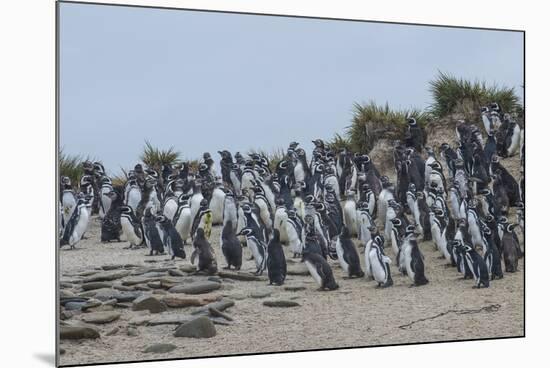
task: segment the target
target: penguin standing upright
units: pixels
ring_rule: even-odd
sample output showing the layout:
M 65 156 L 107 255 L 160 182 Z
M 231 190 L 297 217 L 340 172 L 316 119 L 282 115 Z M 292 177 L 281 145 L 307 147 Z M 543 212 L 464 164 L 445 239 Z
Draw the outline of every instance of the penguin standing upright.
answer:
M 214 187 L 211 198 L 209 202 L 209 208 L 211 212 L 212 216 L 212 225 L 218 225 L 223 223 L 223 215 L 224 205 L 226 193 L 222 189 L 221 185 L 218 184 Z
M 212 214 L 210 209 L 208 206 L 208 202 L 206 199 L 202 199 L 200 205 L 199 209 L 196 214 L 194 219 L 191 230 L 191 237 L 194 238 L 198 229 L 203 229 L 205 235 L 208 240 L 211 234 L 212 222 Z
M 99 191 L 100 196 L 99 207 L 99 213 L 100 219 L 103 219 L 108 212 L 110 208 L 111 204 L 111 199 L 108 195 L 113 189 L 112 182 L 110 178 L 105 175 L 101 178 L 100 184 L 101 182 L 101 187 Z
M 236 270 L 240 270 L 242 263 L 242 248 L 239 240 L 236 235 L 232 220 L 228 220 L 224 225 L 222 230 L 221 239 L 221 246 L 222 252 L 225 258 L 228 266 L 223 269 L 230 269 L 233 265 Z
M 253 229 L 249 227 L 245 227 L 236 235 L 246 236 L 247 246 L 251 251 L 255 261 L 256 267 L 255 275 L 261 275 L 266 268 L 267 264 L 267 248 L 266 244 L 262 240 L 258 238 Z
M 319 286 L 319 290 L 335 290 L 339 288 L 339 285 L 336 283 L 331 267 L 323 257 L 317 253 L 309 252 L 303 252 L 302 258 L 311 276 L 312 276 Z
M 183 242 L 179 234 L 172 223 L 167 217 L 162 215 L 155 218 L 156 222 L 159 224 L 163 231 L 163 242 L 172 258 L 170 259 L 174 260 L 176 256 L 184 260 L 186 257 Z
M 129 249 L 142 245 L 143 240 L 143 236 L 140 222 L 136 217 L 133 210 L 130 206 L 121 206 L 121 220 L 122 230 L 127 239 L 130 243 Z
M 291 249 L 294 254 L 294 258 L 298 257 L 302 254 L 303 248 L 303 223 L 301 219 L 297 215 L 295 210 L 287 210 L 287 216 L 286 231 L 288 235 L 289 243 Z
M 283 249 L 280 240 L 280 235 L 278 230 L 274 229 L 272 238 L 269 242 L 267 246 L 267 270 L 270 284 L 282 285 L 286 277 L 287 268 L 286 265 L 286 261 Z
M 151 208 L 147 208 L 142 218 L 142 227 L 143 229 L 145 242 L 150 250 L 150 255 L 164 254 L 164 243 L 161 236 L 161 232 L 159 232 L 159 228 L 157 226 L 157 222 L 152 212 Z
M 182 193 L 178 198 L 178 207 L 174 216 L 173 221 L 174 225 L 182 240 L 185 245 L 188 239 L 191 235 L 191 231 L 193 220 L 191 216 L 191 211 L 189 201 L 190 196 L 186 193 Z
M 503 234 L 501 240 L 501 244 L 503 251 L 503 255 L 505 267 L 506 272 L 512 273 L 518 271 L 518 260 L 520 256 L 519 252 L 520 250 L 519 244 L 514 232 L 514 228 L 519 225 L 515 224 L 507 224 L 503 228 Z
M 370 250 L 368 254 L 369 261 L 373 278 L 378 283 L 377 287 L 385 288 L 393 285 L 393 281 L 391 277 L 390 267 L 391 259 L 384 254 L 384 238 L 381 236 L 376 236 L 370 247 Z
M 475 250 L 471 245 L 463 242 L 460 246 L 462 253 L 465 258 L 467 266 L 470 270 L 474 278 L 475 282 L 474 288 L 489 287 L 489 275 L 488 271 L 487 266 L 483 259 Z M 453 247 L 455 244 L 455 242 L 460 243 L 460 240 L 453 240 Z
M 120 209 L 123 203 L 122 192 L 120 187 L 115 188 L 109 193 L 107 195 L 111 200 L 111 204 L 109 210 L 104 217 L 101 222 L 101 242 L 109 242 L 113 240 L 120 241 L 120 236 L 122 229 L 120 219 Z
M 202 228 L 198 228 L 193 243 L 194 250 L 191 256 L 191 264 L 194 264 L 194 259 L 198 256 L 197 272 L 205 271 L 209 274 L 215 274 L 217 271 L 217 265 L 213 250 L 210 244 L 206 238 L 204 230 Z
M 287 223 L 288 216 L 287 215 L 285 204 L 283 199 L 279 198 L 276 203 L 277 207 L 276 208 L 274 217 L 273 228 L 279 231 L 281 243 L 288 244 Z
M 418 152 L 422 152 L 424 144 L 424 135 L 422 130 L 415 118 L 411 117 L 407 119 L 408 127 L 405 136 L 405 146 L 414 148 Z
M 344 226 L 347 227 L 350 236 L 355 236 L 358 234 L 357 217 L 357 211 L 355 199 L 355 191 L 346 191 L 346 198 L 343 209 L 343 214 Z
M 87 228 L 90 216 L 89 205 L 87 201 L 82 198 L 77 201 L 76 206 L 72 213 L 71 218 L 67 222 L 64 229 L 63 236 L 60 242 L 60 245 L 69 245 L 71 249 L 74 249 L 76 244 L 81 240 Z
M 409 277 L 413 282 L 413 286 L 419 286 L 427 284 L 429 280 L 425 277 L 424 270 L 424 258 L 417 244 L 414 226 L 411 225 L 407 227 L 404 241 L 401 250 L 403 253 L 407 273 Z
M 342 232 L 338 238 L 336 245 L 336 250 L 338 255 L 338 259 L 343 270 L 347 273 L 350 278 L 355 277 L 363 277 L 364 273 L 361 268 L 359 256 L 355 247 L 351 239 L 351 235 L 347 227 L 343 226 Z
M 494 242 L 494 236 L 491 230 L 487 225 L 483 229 L 484 240 L 486 243 L 487 252 L 485 253 L 484 260 L 486 264 L 491 280 L 498 279 L 502 279 L 503 277 L 500 252 Z

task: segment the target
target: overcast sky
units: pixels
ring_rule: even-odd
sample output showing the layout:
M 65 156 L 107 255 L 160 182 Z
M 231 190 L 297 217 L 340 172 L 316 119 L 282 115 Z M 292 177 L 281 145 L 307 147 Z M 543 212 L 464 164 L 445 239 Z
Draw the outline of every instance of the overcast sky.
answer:
M 427 107 L 431 102 L 427 84 L 440 70 L 468 79 L 479 79 L 512 87 L 521 95 L 523 82 L 523 33 L 292 18 L 60 3 L 60 143 L 65 153 L 87 155 L 103 161 L 108 171 L 118 173 L 121 167 L 134 167 L 146 139 L 156 146 L 167 148 L 173 145 L 186 158 L 198 158 L 207 150 L 219 161 L 218 149 L 246 152 L 253 147 L 268 151 L 287 147 L 290 141 L 297 140 L 310 152 L 312 138 L 329 139 L 350 124 L 353 103 L 373 100 L 381 104 L 387 102 L 394 108 Z

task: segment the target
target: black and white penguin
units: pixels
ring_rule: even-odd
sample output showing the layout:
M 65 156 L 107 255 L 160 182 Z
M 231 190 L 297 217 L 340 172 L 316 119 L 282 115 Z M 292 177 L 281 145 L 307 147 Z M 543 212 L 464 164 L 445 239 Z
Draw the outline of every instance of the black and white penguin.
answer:
M 109 193 L 107 195 L 111 200 L 111 204 L 109 210 L 104 217 L 101 222 L 101 242 L 109 242 L 115 240 L 120 242 L 120 235 L 122 231 L 120 213 L 120 209 L 123 204 L 122 191 L 120 187 L 116 187 Z
M 220 163 L 222 178 L 223 183 L 226 185 L 230 185 L 232 184 L 231 177 L 231 170 L 234 163 L 233 162 L 233 158 L 230 152 L 226 150 L 222 150 L 224 151 L 218 151 L 221 157 Z
M 242 263 L 242 249 L 241 244 L 236 234 L 233 224 L 232 220 L 227 220 L 223 226 L 221 237 L 221 246 L 222 252 L 225 258 L 228 266 L 223 269 L 230 269 L 232 265 L 236 270 L 240 270 Z
M 289 243 L 291 250 L 294 254 L 294 258 L 298 257 L 302 254 L 303 250 L 303 222 L 294 209 L 290 210 L 287 210 L 287 217 L 286 230 L 288 237 Z
M 486 264 L 481 256 L 477 253 L 472 245 L 463 242 L 460 246 L 462 253 L 465 258 L 467 267 L 469 268 L 472 274 L 475 281 L 474 288 L 489 287 L 489 273 Z M 453 246 L 455 245 L 454 242 L 460 243 L 460 240 L 453 240 Z
M 357 214 L 357 210 L 355 198 L 355 192 L 351 190 L 346 192 L 346 197 L 343 208 L 343 215 L 344 225 L 347 229 L 351 237 L 352 236 L 357 236 L 358 234 Z
M 163 231 L 163 242 L 168 251 L 171 256 L 171 259 L 174 260 L 176 256 L 185 260 L 186 256 L 183 242 L 179 234 L 170 220 L 165 216 L 161 215 L 156 217 L 155 220 L 160 226 Z
M 336 283 L 331 267 L 323 257 L 317 253 L 309 252 L 303 252 L 302 258 L 311 276 L 312 276 L 319 286 L 319 290 L 335 290 L 339 288 L 339 285 Z
M 190 195 L 186 193 L 182 193 L 178 198 L 178 206 L 175 214 L 173 220 L 174 225 L 180 236 L 184 244 L 187 244 L 187 239 L 191 238 L 191 230 L 193 222 L 193 218 L 191 216 L 191 211 L 189 199 Z
M 198 258 L 197 272 L 205 271 L 209 274 L 215 274 L 217 271 L 217 265 L 213 250 L 205 235 L 203 228 L 199 228 L 196 233 L 193 243 L 194 250 L 192 253 L 190 261 L 192 265 L 196 257 Z
M 70 246 L 71 249 L 74 249 L 76 244 L 81 240 L 88 227 L 88 223 L 90 218 L 90 214 L 89 203 L 83 197 L 77 200 L 75 209 L 71 212 L 73 213 L 65 225 L 62 238 L 60 242 L 61 246 L 66 244 Z
M 280 235 L 278 229 L 274 229 L 272 238 L 269 242 L 267 246 L 267 270 L 270 284 L 282 285 L 286 277 L 287 268 L 286 265 L 286 261 L 284 253 L 280 239 Z
M 347 273 L 350 278 L 355 277 L 363 277 L 364 273 L 361 268 L 359 256 L 354 244 L 351 239 L 351 235 L 347 227 L 344 226 L 340 235 L 337 240 L 336 245 L 336 249 L 338 256 L 339 263 L 343 270 Z
M 136 217 L 133 210 L 130 206 L 126 205 L 121 207 L 121 221 L 122 231 L 126 238 L 130 243 L 130 248 L 136 247 L 142 244 L 143 240 L 143 236 L 140 222 Z
M 376 236 L 370 247 L 368 255 L 370 263 L 371 273 L 374 279 L 378 283 L 377 287 L 385 288 L 393 285 L 393 282 L 390 269 L 391 259 L 384 254 L 384 238 L 381 236 Z
M 424 144 L 424 135 L 422 130 L 415 118 L 411 117 L 407 119 L 408 127 L 405 136 L 405 146 L 414 148 L 418 152 L 422 152 Z
M 401 247 L 401 252 L 403 252 L 404 260 L 407 274 L 413 283 L 413 286 L 419 286 L 427 284 L 429 282 L 424 273 L 424 258 L 417 244 L 415 232 L 415 226 L 409 225 L 406 230 L 405 238 Z
M 141 220 L 144 236 L 145 242 L 150 250 L 150 255 L 154 255 L 164 254 L 164 243 L 162 238 L 164 235 L 164 233 L 157 225 L 156 217 L 152 213 L 151 208 L 147 208 Z
M 255 261 L 256 267 L 255 275 L 261 275 L 266 268 L 267 264 L 267 247 L 264 241 L 258 238 L 253 229 L 249 227 L 245 227 L 236 235 L 241 236 L 246 236 L 247 246 L 251 252 Z
M 276 207 L 275 211 L 273 224 L 273 228 L 279 231 L 281 243 L 288 244 L 287 223 L 288 218 L 285 203 L 282 198 L 278 198 L 276 202 Z
M 503 275 L 501 261 L 501 255 L 494 241 L 494 235 L 489 227 L 485 226 L 483 229 L 484 240 L 486 243 L 487 252 L 485 253 L 484 260 L 486 264 L 491 280 L 503 278 Z
M 212 212 L 209 207 L 207 199 L 202 199 L 198 210 L 193 221 L 191 229 L 191 236 L 193 239 L 198 229 L 200 228 L 204 230 L 204 234 L 208 240 L 210 237 L 212 225 Z
M 101 186 L 99 190 L 100 195 L 99 208 L 99 214 L 101 220 L 108 212 L 110 208 L 111 204 L 111 199 L 107 194 L 113 191 L 112 180 L 107 176 L 105 175 L 101 177 L 100 182 Z
M 445 161 L 447 165 L 448 171 L 448 175 L 450 178 L 454 178 L 455 174 L 455 162 L 458 158 L 456 151 L 452 149 L 448 143 L 443 143 L 440 147 L 440 154 L 441 156 Z
M 436 249 L 440 251 L 441 255 L 449 262 L 451 261 L 451 255 L 449 252 L 447 245 L 447 222 L 445 218 L 444 214 L 442 210 L 435 207 L 430 213 L 430 217 L 432 238 L 434 242 Z
M 471 199 L 468 204 L 467 216 L 468 226 L 468 230 L 472 240 L 472 245 L 475 247 L 479 247 L 483 249 L 483 255 L 486 253 L 487 249 L 485 248 L 486 244 L 483 240 L 482 232 L 482 228 L 477 210 L 478 206 L 478 202 L 477 199 Z

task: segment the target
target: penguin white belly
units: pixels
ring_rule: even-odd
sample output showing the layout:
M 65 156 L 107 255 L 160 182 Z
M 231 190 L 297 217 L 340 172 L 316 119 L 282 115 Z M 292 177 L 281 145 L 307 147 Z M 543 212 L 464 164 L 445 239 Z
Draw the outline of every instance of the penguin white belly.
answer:
M 225 198 L 225 194 L 220 188 L 215 188 L 213 192 L 209 207 L 211 211 L 212 215 L 212 225 L 217 225 L 223 223 L 223 211 Z
M 258 244 L 254 241 L 247 240 L 247 246 L 250 250 L 254 258 L 257 269 L 258 268 L 262 265 L 263 257 L 260 252 L 258 248 Z
M 451 191 L 450 196 L 450 201 L 451 207 L 450 205 L 451 216 L 454 218 L 452 219 L 456 219 L 460 218 L 460 208 L 458 194 L 456 191 Z
M 446 260 L 450 262 L 451 257 L 449 251 L 448 253 L 447 245 L 446 232 L 446 228 L 442 233 L 438 240 L 438 248 L 440 252 L 445 258 Z
M 391 234 L 391 238 L 390 236 L 392 250 L 395 256 L 396 254 L 396 257 L 399 252 L 399 243 L 397 231 L 398 230 L 392 229 Z
M 238 223 L 238 218 L 237 209 L 234 202 L 232 201 L 225 201 L 224 209 L 223 214 L 223 223 L 224 227 L 225 225 L 228 221 L 231 221 L 234 230 L 237 231 Z
M 63 219 L 65 224 L 67 224 L 73 213 L 76 208 L 76 201 L 74 196 L 71 191 L 70 193 L 66 192 L 67 193 L 63 193 L 62 203 L 63 209 Z
M 133 245 L 137 245 L 141 242 L 139 238 L 135 235 L 135 232 L 133 227 L 129 220 L 126 217 L 122 216 L 121 219 L 121 225 L 124 235 L 125 235 L 128 242 Z
M 389 207 L 388 208 L 386 212 L 385 234 L 385 237 L 388 238 L 391 236 L 391 230 L 393 227 L 393 225 L 391 221 L 393 219 L 396 217 L 396 214 L 393 208 Z
M 109 210 L 112 202 L 111 198 L 105 195 L 111 191 L 111 188 L 106 187 L 102 187 L 100 195 L 101 204 L 99 214 L 101 219 L 103 219 L 106 214 Z
M 335 195 L 338 201 L 339 199 L 340 201 L 340 193 L 339 184 L 337 179 L 335 176 L 331 175 L 331 176 L 325 179 L 325 187 L 329 185 L 333 188 L 336 194 Z M 325 190 L 325 194 L 326 196 L 326 192 Z
M 304 263 L 305 263 L 308 270 L 311 275 L 321 288 L 322 284 L 322 279 L 320 275 L 319 275 L 315 266 L 315 265 L 310 262 L 306 260 Z
M 387 208 L 387 200 L 386 198 L 389 193 L 385 190 L 386 189 L 382 190 L 379 196 L 378 203 L 378 218 L 379 220 L 381 225 L 385 225 Z
M 294 201 L 294 207 L 296 210 L 297 215 L 303 220 L 304 220 L 305 212 L 305 208 L 303 200 L 299 197 L 296 197 Z
M 158 198 L 158 197 L 157 193 L 155 189 L 153 189 L 150 194 L 149 199 L 149 203 L 148 205 L 151 209 L 152 207 L 153 213 L 154 213 L 158 212 L 161 208 L 161 204 Z
M 357 216 L 356 205 L 354 201 L 346 201 L 344 207 L 344 224 L 348 229 L 350 233 L 351 236 L 357 235 Z
M 286 225 L 289 244 L 293 253 L 301 254 L 302 252 L 302 242 L 300 241 L 299 234 L 298 234 L 296 229 L 293 224 L 289 221 L 287 221 L 287 225 Z
M 167 200 L 164 207 L 163 211 L 163 215 L 172 221 L 174 217 L 177 210 L 177 202 L 175 199 L 171 198 L 172 199 Z
M 81 208 L 79 220 L 69 240 L 69 245 L 73 246 L 74 245 L 80 241 L 87 228 L 89 219 L 89 215 L 87 210 L 85 208 Z
M 192 225 L 192 220 L 190 208 L 186 207 L 187 208 L 183 208 L 178 219 L 175 226 L 177 231 L 184 242 L 190 237 L 190 233 Z
M 232 170 L 230 173 L 230 178 L 233 189 L 235 193 L 235 195 L 239 196 L 242 194 L 241 187 L 241 181 L 240 181 L 236 172 Z
M 472 241 L 474 246 L 480 246 L 484 248 L 484 244 L 480 230 L 480 229 L 474 215 L 470 214 L 468 214 L 468 231 L 472 238 Z
M 365 244 L 365 250 L 364 254 L 365 258 L 365 276 L 368 278 L 373 277 L 373 273 L 371 265 L 370 254 L 372 243 L 372 239 Z
M 242 212 L 242 208 L 239 208 L 237 212 L 238 214 L 237 228 L 236 232 L 239 233 L 242 229 L 246 227 L 246 220 L 243 210 Z M 240 242 L 243 243 L 245 242 L 245 237 L 241 235 L 239 238 Z
M 131 207 L 134 212 L 134 214 L 137 209 L 138 205 L 141 200 L 141 193 L 138 187 L 131 187 L 128 193 L 127 200 L 127 205 Z
M 283 243 L 288 243 L 287 225 L 286 227 L 286 225 L 288 217 L 284 208 L 280 208 L 276 210 L 275 215 L 274 224 L 274 228 L 279 230 L 280 236 L 280 241 Z
M 406 245 L 403 250 L 404 252 L 404 261 L 406 270 L 409 277 L 414 283 L 415 280 L 415 272 L 412 268 L 411 266 L 412 254 L 412 246 L 410 246 L 407 242 Z
M 360 240 L 364 243 L 368 242 L 371 238 L 371 234 L 369 228 L 373 226 L 372 221 L 369 215 L 363 211 L 361 211 L 359 217 Z
M 204 197 L 203 196 L 201 193 L 197 193 L 192 196 L 190 200 L 191 218 L 194 219 L 199 210 L 200 206 L 200 203 Z
M 344 251 L 339 238 L 338 239 L 336 243 L 336 250 L 338 258 L 338 260 L 342 269 L 343 269 L 346 274 L 348 273 L 349 267 L 348 263 L 344 260 Z
M 373 248 L 370 250 L 369 254 L 370 266 L 372 271 L 372 275 L 375 280 L 379 283 L 385 283 L 387 279 L 385 264 L 380 261 L 381 255 L 379 255 L 377 250 Z
M 516 154 L 520 146 L 521 134 L 521 130 L 519 126 L 515 125 L 511 140 L 511 143 L 507 150 L 508 156 L 512 156 L 512 155 Z
M 261 200 L 256 200 L 255 202 L 258 206 L 260 210 L 260 217 L 263 223 L 266 227 L 267 229 L 271 229 L 272 227 L 272 222 L 268 206 L 264 199 L 259 199 Z
M 255 178 L 253 174 L 249 172 L 245 172 L 242 177 L 241 184 L 241 191 L 250 190 L 254 187 L 254 184 Z
M 300 182 L 304 182 L 305 180 L 305 172 L 302 164 L 299 160 L 294 168 L 294 174 L 295 180 L 297 183 Z

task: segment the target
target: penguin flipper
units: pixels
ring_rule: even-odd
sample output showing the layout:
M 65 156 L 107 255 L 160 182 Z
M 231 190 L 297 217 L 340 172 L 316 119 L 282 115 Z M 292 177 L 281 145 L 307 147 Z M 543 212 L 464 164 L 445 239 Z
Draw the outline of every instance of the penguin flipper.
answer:
M 193 250 L 192 254 L 191 255 L 190 260 L 191 264 L 192 264 L 196 263 L 194 262 L 197 255 L 197 250 Z

